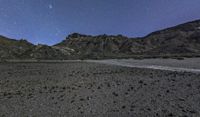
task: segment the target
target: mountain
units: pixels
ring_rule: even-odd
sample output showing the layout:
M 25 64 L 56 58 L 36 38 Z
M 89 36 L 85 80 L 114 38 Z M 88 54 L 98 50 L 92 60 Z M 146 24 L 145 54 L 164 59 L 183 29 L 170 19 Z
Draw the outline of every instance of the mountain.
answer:
M 158 31 L 152 33 L 144 37 L 138 38 L 129 38 L 121 35 L 115 36 L 102 35 L 96 36 L 85 35 L 76 33 L 69 35 L 65 40 L 60 43 L 59 43 L 54 46 L 61 47 L 69 47 L 75 50 L 76 50 L 76 55 L 81 56 L 85 56 L 85 58 L 109 58 L 130 57 L 145 56 L 149 57 L 170 56 L 199 56 L 200 54 L 200 20 L 195 20 L 197 21 L 190 22 L 173 27 Z
M 69 59 L 70 54 L 73 52 L 73 49 L 68 49 L 67 47 L 63 48 L 53 47 L 45 45 L 34 45 L 29 42 L 25 40 L 20 40 L 10 39 L 6 37 L 2 36 L 0 36 L 0 59 Z
M 127 37 L 120 35 L 114 36 L 102 35 L 96 36 L 84 35 L 76 33 L 72 33 L 74 34 L 69 35 L 64 41 L 60 43 L 55 45 L 55 47 L 67 47 L 71 48 L 75 50 L 74 55 L 79 58 L 79 57 L 90 58 L 100 58 L 110 56 L 108 57 L 114 56 L 114 57 L 118 54 L 122 52 L 120 52 L 122 49 L 123 43 L 129 40 Z
M 148 51 L 147 49 L 146 53 L 151 54 L 174 54 L 199 54 L 200 52 L 200 20 L 196 20 L 198 21 L 195 21 L 183 24 L 170 28 L 155 32 L 152 33 L 144 37 L 144 44 L 148 46 Z
M 29 42 L 25 40 L 18 40 L 10 39 L 6 37 L 2 36 L 0 36 L 0 58 L 7 59 L 14 59 L 18 58 L 25 52 L 30 49 L 34 47 L 34 45 Z
M 21 57 L 23 59 L 38 59 L 47 60 L 45 59 L 51 60 L 56 59 L 60 60 L 65 59 L 69 59 L 71 54 L 73 51 L 73 49 L 68 49 L 66 46 L 65 48 L 63 47 L 64 48 L 53 47 L 45 45 L 42 45 L 40 44 L 34 47 L 35 48 L 29 49 L 30 50 L 24 52 Z
M 1 36 L 0 37 L 0 58 L 7 59 L 95 59 L 118 58 L 127 58 L 134 57 L 132 58 L 143 57 L 200 57 L 200 20 L 194 21 L 182 24 L 169 28 L 154 32 L 144 37 L 136 38 L 129 38 L 125 36 L 121 35 L 101 35 L 95 36 L 87 35 L 76 33 L 70 34 L 66 39 L 61 42 L 57 44 L 52 46 L 42 45 L 34 45 L 29 42 L 25 40 L 17 40 L 11 39 Z

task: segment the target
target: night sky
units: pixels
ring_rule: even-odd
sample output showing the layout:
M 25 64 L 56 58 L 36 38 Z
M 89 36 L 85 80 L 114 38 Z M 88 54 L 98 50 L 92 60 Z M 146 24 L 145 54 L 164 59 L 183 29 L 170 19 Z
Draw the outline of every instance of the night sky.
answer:
M 75 32 L 86 34 L 94 35 L 105 34 L 111 35 L 118 34 L 122 34 L 131 37 L 137 37 L 144 36 L 149 33 L 157 30 L 172 26 L 189 21 L 200 19 L 200 0 L 0 0 L 0 34 L 12 38 L 19 39 L 23 38 L 35 44 L 39 43 L 52 45 L 59 42 L 65 38 L 69 34 Z

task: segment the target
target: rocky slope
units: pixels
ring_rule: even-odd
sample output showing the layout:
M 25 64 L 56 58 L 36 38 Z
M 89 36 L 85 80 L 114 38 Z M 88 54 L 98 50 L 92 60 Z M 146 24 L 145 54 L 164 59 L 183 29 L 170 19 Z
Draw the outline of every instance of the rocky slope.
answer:
M 112 36 L 114 35 L 100 35 L 96 36 L 86 35 L 75 33 L 68 35 L 66 39 L 59 43 L 53 46 L 41 45 L 34 45 L 30 43 L 25 40 L 19 40 L 19 41 L 0 36 L 0 58 L 11 59 L 91 59 L 114 58 L 118 58 L 141 57 L 161 57 L 188 56 L 193 57 L 200 56 L 200 20 L 195 20 L 197 21 L 190 22 L 173 27 L 158 31 L 152 33 L 144 37 L 138 38 L 129 38 L 122 35 Z
M 68 49 L 67 47 L 64 48 L 63 46 L 63 48 L 47 46 L 48 45 L 38 45 L 33 48 L 23 53 L 22 57 L 20 58 L 24 59 L 22 58 L 33 59 L 43 59 L 41 60 L 50 59 L 57 59 L 61 60 L 64 59 L 68 59 L 70 58 L 70 54 L 74 51 L 72 49 Z
M 64 41 L 54 46 L 59 47 L 67 47 L 71 48 L 75 50 L 75 54 L 73 54 L 77 57 L 94 58 L 110 56 L 115 56 L 118 54 L 120 54 L 124 43 L 125 42 L 129 40 L 128 38 L 120 35 L 116 36 L 112 36 L 102 35 L 96 36 L 84 35 L 76 33 L 74 33 L 70 35 Z
M 199 56 L 200 54 L 200 20 L 190 22 L 183 24 L 170 28 L 154 32 L 144 37 L 140 38 L 128 38 L 122 35 L 114 36 L 103 35 L 95 36 L 84 35 L 75 33 L 70 35 L 62 42 L 54 46 L 61 47 L 68 47 L 72 48 L 76 50 L 76 55 L 83 56 L 84 54 L 85 58 L 108 58 L 125 57 L 148 56 L 148 57 L 157 56 Z
M 29 42 L 25 40 L 18 40 L 10 39 L 6 37 L 0 36 L 0 59 L 4 60 L 5 59 L 68 59 L 70 54 L 73 52 L 73 49 L 68 49 L 67 47 L 63 48 L 53 47 L 45 45 L 34 45 Z
M 145 52 L 150 53 L 159 54 L 157 53 L 164 54 L 195 54 L 200 53 L 200 20 L 196 20 L 198 21 L 195 21 L 183 24 L 170 28 L 152 33 L 145 37 L 144 38 L 144 44 L 148 46 L 149 49 Z
M 25 40 L 21 40 L 17 41 L 19 40 L 10 39 L 6 37 L 2 36 L 0 36 L 0 58 L 10 59 L 14 59 L 18 58 L 25 52 L 30 49 L 34 47 L 34 45 L 30 43 Z

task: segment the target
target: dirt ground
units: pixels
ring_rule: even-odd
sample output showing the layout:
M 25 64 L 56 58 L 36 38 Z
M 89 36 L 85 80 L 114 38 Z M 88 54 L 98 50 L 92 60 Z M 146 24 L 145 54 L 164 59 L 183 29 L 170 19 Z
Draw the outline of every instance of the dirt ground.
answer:
M 200 73 L 170 71 L 140 68 L 134 68 L 96 63 L 80 62 L 43 63 L 0 63 L 0 117 L 77 117 L 136 117 L 200 117 Z
M 183 60 L 171 59 L 162 59 L 159 58 L 155 59 L 144 59 L 140 60 L 132 59 L 117 59 L 99 60 L 85 60 L 89 62 L 90 62 L 106 64 L 122 66 L 128 67 L 139 68 L 144 68 L 157 69 L 161 70 L 176 71 L 196 72 L 200 73 L 200 58 L 184 58 Z

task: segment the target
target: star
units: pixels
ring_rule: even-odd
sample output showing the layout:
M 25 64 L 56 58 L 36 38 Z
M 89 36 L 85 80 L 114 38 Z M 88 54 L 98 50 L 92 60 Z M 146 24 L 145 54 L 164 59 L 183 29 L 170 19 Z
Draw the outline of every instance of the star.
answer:
M 50 3 L 48 7 L 50 8 L 48 9 L 50 9 L 54 8 L 53 7 L 52 3 L 51 5 Z
M 15 21 L 12 23 L 15 25 L 18 23 Z

